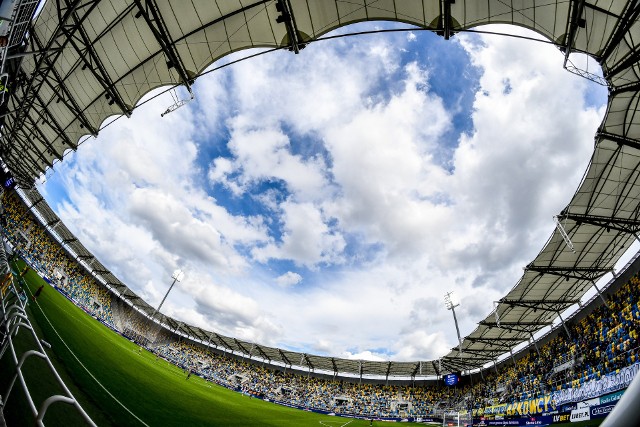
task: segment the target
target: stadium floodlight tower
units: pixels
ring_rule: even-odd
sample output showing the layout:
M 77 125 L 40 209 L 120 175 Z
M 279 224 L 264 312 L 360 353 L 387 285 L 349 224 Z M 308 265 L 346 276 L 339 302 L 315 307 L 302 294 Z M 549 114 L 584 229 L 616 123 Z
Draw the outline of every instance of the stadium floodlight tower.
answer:
M 447 309 L 452 311 L 458 339 L 459 343 L 459 354 L 463 353 L 462 352 L 462 341 L 459 328 L 455 311 L 455 307 L 457 307 L 460 305 L 453 292 L 447 292 L 445 295 L 445 302 Z
M 158 306 L 148 318 L 147 322 L 150 328 L 151 328 L 154 322 L 154 318 L 161 308 L 175 284 L 180 281 L 184 278 L 184 272 L 178 269 L 174 271 L 172 275 L 173 281 L 169 288 L 165 294 L 162 300 Z M 151 338 L 147 334 L 147 341 L 155 343 L 158 334 L 161 328 L 160 323 L 157 323 L 157 328 L 155 328 L 155 332 L 151 332 Z M 139 352 L 143 351 L 142 350 L 142 345 L 140 345 Z
M 176 283 L 181 281 L 184 277 L 184 272 L 179 269 L 174 271 L 172 275 L 173 281 L 163 298 L 159 305 L 155 310 L 151 317 L 149 318 L 153 319 L 158 312 L 159 312 L 161 308 L 168 296 L 170 292 Z

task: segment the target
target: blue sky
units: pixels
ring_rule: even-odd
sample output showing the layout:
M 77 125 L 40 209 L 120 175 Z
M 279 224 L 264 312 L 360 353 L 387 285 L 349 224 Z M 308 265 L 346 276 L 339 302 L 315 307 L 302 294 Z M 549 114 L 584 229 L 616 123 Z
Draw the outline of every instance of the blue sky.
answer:
M 172 102 L 167 94 L 143 106 L 129 119 L 119 119 L 59 164 L 41 187 L 51 205 L 82 242 L 124 282 L 154 306 L 160 301 L 174 269 L 181 268 L 187 275 L 163 307 L 167 314 L 226 335 L 307 352 L 357 358 L 410 360 L 438 358 L 457 344 L 451 315 L 444 306 L 444 292 L 453 290 L 459 295 L 461 332 L 466 335 L 491 311 L 493 303 L 516 283 L 524 267 L 538 252 L 554 228 L 552 217 L 568 203 L 589 161 L 594 133 L 604 113 L 606 91 L 562 69 L 562 55 L 549 45 L 503 37 L 458 34 L 448 42 L 428 32 L 416 31 L 345 38 L 311 44 L 298 55 L 282 51 L 251 59 L 200 78 L 194 86 L 195 101 L 161 119 L 160 115 Z M 342 32 L 375 28 L 382 24 L 359 24 Z

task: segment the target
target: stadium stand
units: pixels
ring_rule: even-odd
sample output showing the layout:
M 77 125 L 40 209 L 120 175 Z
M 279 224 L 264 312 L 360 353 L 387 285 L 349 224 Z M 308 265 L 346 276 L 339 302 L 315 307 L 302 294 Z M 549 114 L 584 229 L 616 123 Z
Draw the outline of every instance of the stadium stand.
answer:
M 104 287 L 97 284 L 89 272 L 85 271 L 40 224 L 35 218 L 24 210 L 24 206 L 15 193 L 6 193 L 3 201 L 7 223 L 5 230 L 8 237 L 14 247 L 29 264 L 42 273 L 47 280 L 56 284 L 71 300 L 90 314 L 113 328 L 113 314 L 111 308 L 111 293 Z
M 640 278 L 634 274 L 606 298 L 606 305 L 602 304 L 568 326 L 569 336 L 561 329 L 536 350 L 530 347 L 510 363 L 505 361 L 495 370 L 487 369 L 481 381 L 468 382 L 456 388 L 446 387 L 440 382 L 423 382 L 417 386 L 381 380 L 363 382 L 355 378 L 329 378 L 284 367 L 267 366 L 262 362 L 228 354 L 220 349 L 172 332 L 152 321 L 95 280 L 62 247 L 30 213 L 15 194 L 6 193 L 4 201 L 6 216 L 6 231 L 16 251 L 46 278 L 62 293 L 87 312 L 124 336 L 183 369 L 228 388 L 253 396 L 298 407 L 360 417 L 430 417 L 443 408 L 472 409 L 484 414 L 485 408 L 503 404 L 514 404 L 580 385 L 637 363 L 640 356 L 638 329 L 640 322 L 640 309 L 638 305 Z

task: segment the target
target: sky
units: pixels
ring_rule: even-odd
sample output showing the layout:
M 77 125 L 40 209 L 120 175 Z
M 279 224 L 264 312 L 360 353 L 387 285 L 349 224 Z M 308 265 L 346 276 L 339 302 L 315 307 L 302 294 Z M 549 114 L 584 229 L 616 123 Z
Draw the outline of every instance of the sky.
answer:
M 164 313 L 203 328 L 261 344 L 321 355 L 374 360 L 420 360 L 440 358 L 458 343 L 451 312 L 445 308 L 444 293 L 453 291 L 460 305 L 456 309 L 462 335 L 468 335 L 514 285 L 554 230 L 553 216 L 568 204 L 586 169 L 593 149 L 593 137 L 605 111 L 606 89 L 562 69 L 563 55 L 549 44 L 491 35 L 459 34 L 447 41 L 429 32 L 416 31 L 341 38 L 311 44 L 298 55 L 285 51 L 266 54 L 202 76 L 194 85 L 195 100 L 161 118 L 173 100 L 168 93 L 142 106 L 129 118 L 116 120 L 56 166 L 40 187 L 52 208 L 90 251 L 119 278 L 154 307 L 160 302 L 176 268 L 186 273 L 162 307 Z M 340 32 L 399 26 L 379 23 L 347 27 Z M 221 61 L 227 61 L 257 51 L 247 51 Z M 522 29 L 508 32 L 533 36 Z

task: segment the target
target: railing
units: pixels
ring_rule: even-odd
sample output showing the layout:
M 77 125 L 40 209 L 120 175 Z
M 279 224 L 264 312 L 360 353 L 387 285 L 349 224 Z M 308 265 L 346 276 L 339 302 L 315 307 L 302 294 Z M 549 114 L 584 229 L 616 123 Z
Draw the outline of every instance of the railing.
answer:
M 43 344 L 35 332 L 27 315 L 26 308 L 28 299 L 25 291 L 19 288 L 16 283 L 19 279 L 18 275 L 11 271 L 4 248 L 3 239 L 0 239 L 0 277 L 2 281 L 0 285 L 0 362 L 8 354 L 9 360 L 15 371 L 9 382 L 8 389 L 1 395 L 0 404 L 0 415 L 4 416 L 10 398 L 14 398 L 13 393 L 17 381 L 20 385 L 37 426 L 44 426 L 44 418 L 51 405 L 59 402 L 71 405 L 88 425 L 92 426 L 96 425 L 76 400 L 59 375 L 45 351 Z M 25 362 L 34 357 L 43 360 L 50 373 L 61 389 L 63 393 L 50 396 L 40 403 L 39 409 L 35 403 L 29 385 L 23 373 Z M 17 350 L 15 343 L 16 338 L 21 330 L 31 338 L 30 348 L 22 351 Z M 39 384 L 31 384 L 35 388 Z M 8 376 L 9 373 L 2 373 Z

